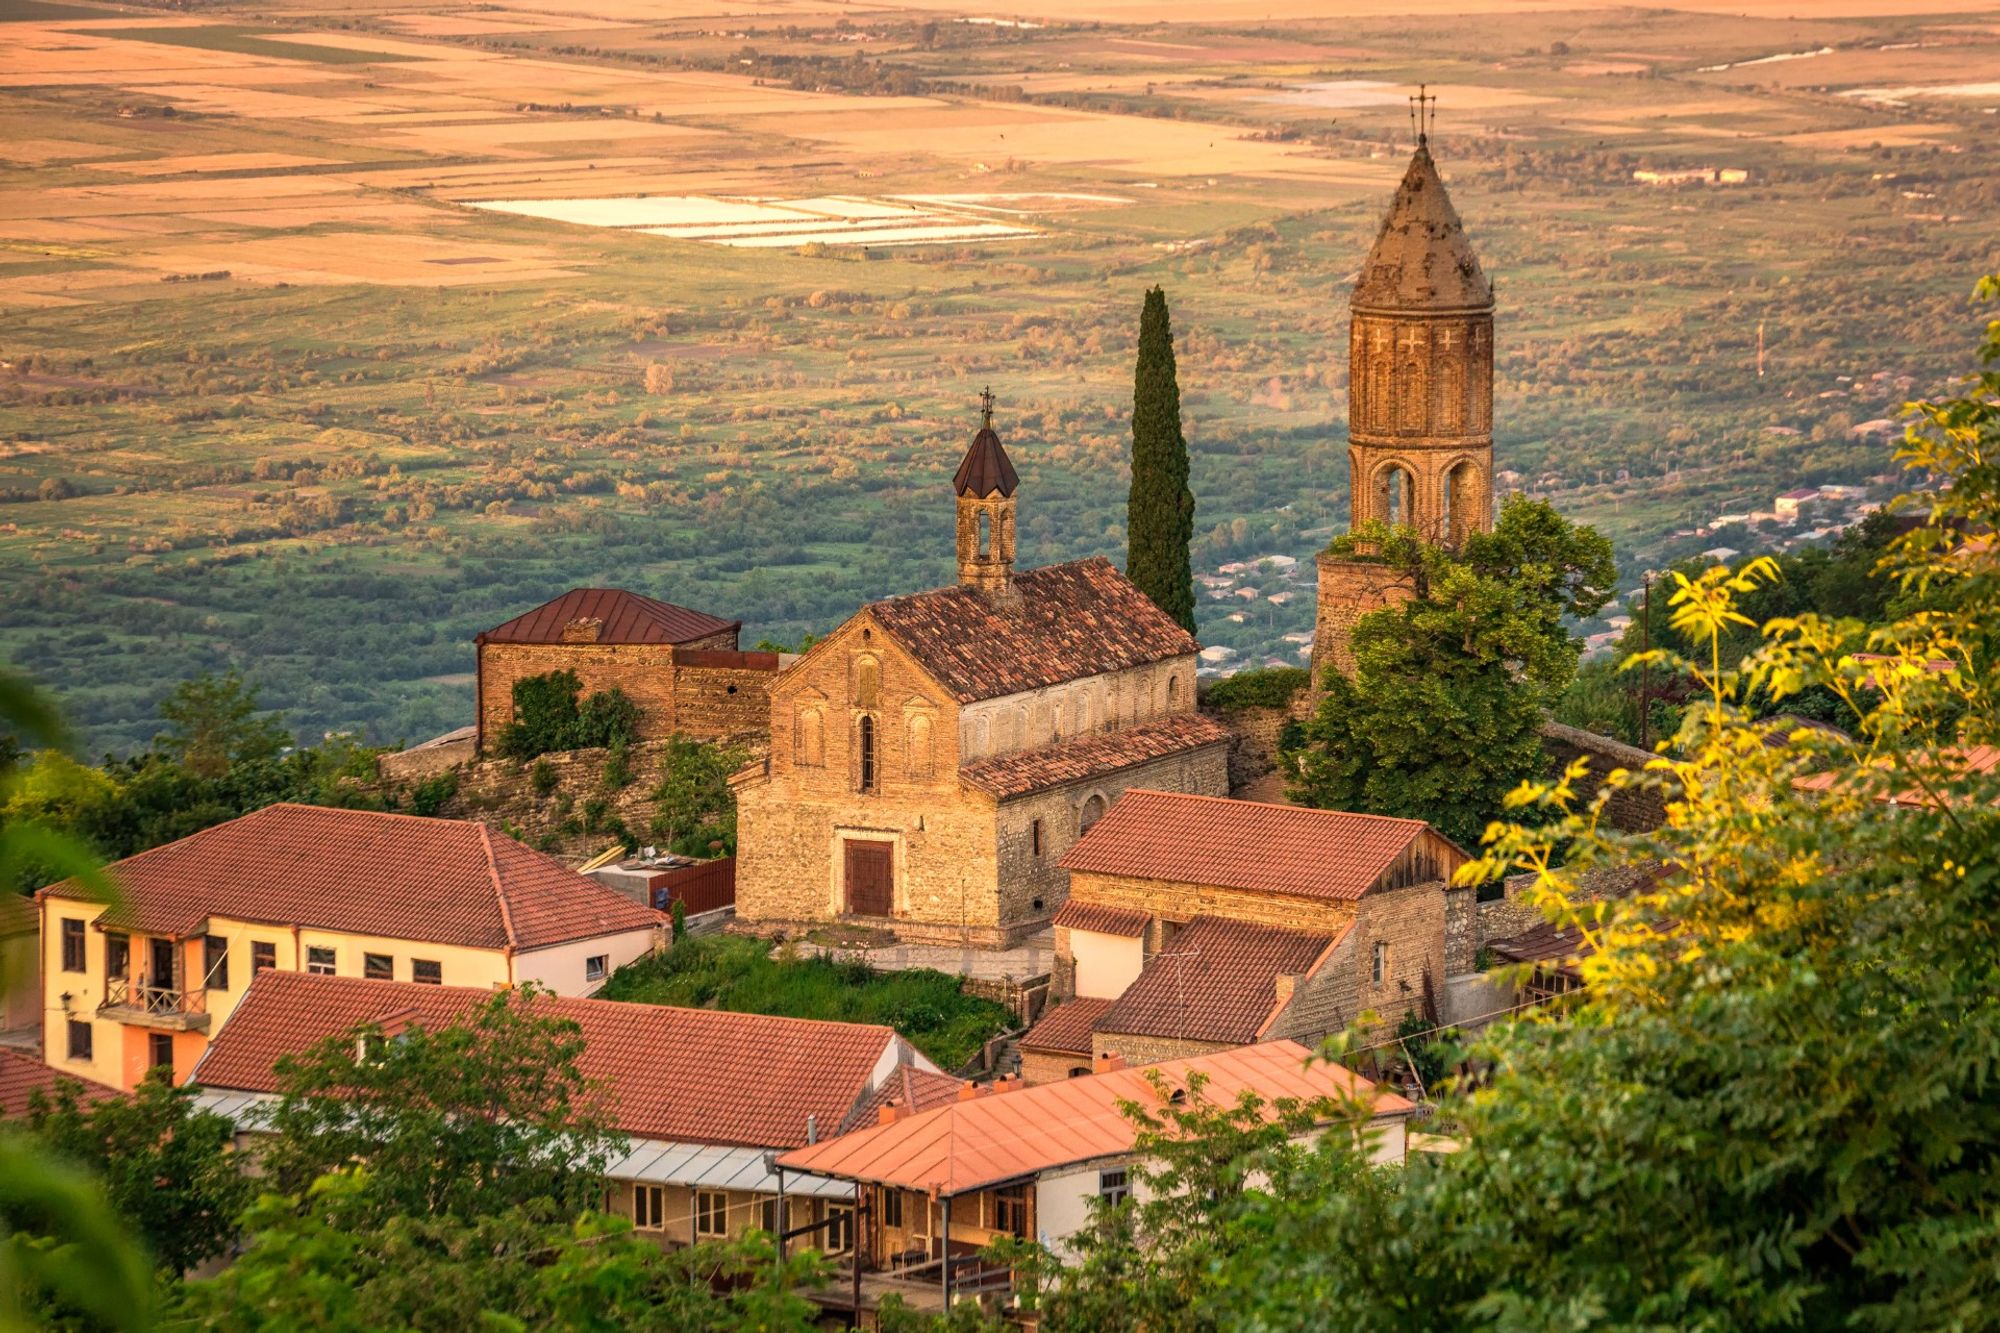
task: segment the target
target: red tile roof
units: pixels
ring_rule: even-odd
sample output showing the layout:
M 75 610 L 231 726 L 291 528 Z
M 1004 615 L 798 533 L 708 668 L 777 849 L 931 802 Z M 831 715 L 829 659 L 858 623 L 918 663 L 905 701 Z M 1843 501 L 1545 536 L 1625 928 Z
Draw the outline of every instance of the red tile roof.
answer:
M 27 1114 L 31 1094 L 39 1090 L 53 1102 L 57 1085 L 63 1082 L 73 1083 L 81 1089 L 81 1099 L 86 1105 L 122 1095 L 116 1089 L 60 1071 L 21 1051 L 0 1047 L 0 1119 L 19 1119 Z
M 1058 862 L 1064 869 L 1325 899 L 1356 900 L 1369 890 L 1427 828 L 1424 821 L 1232 799 L 1135 789 L 1126 791 Z
M 1012 579 L 1012 597 L 998 601 L 975 589 L 961 585 L 875 602 L 864 610 L 962 702 L 991 698 L 1195 653 L 1196 641 L 1103 557 L 1093 558 L 1024 571 Z
M 537 1010 L 579 1023 L 585 1044 L 580 1070 L 608 1087 L 614 1128 L 627 1134 L 685 1142 L 786 1148 L 806 1143 L 808 1115 L 822 1136 L 831 1135 L 870 1093 L 875 1069 L 901 1041 L 889 1027 L 543 995 L 535 999 Z M 197 1066 L 192 1080 L 208 1087 L 257 1092 L 276 1091 L 275 1061 L 359 1025 L 397 1015 L 422 1026 L 448 1024 L 491 995 L 488 990 L 268 971 L 258 975 Z
M 1058 911 L 1051 922 L 1055 926 L 1129 937 L 1143 936 L 1151 917 L 1147 911 L 1081 902 L 1071 897 Z
M 2000 772 L 2000 746 L 1973 746 L 1946 749 L 1934 757 L 1944 765 L 1956 769 L 1955 778 L 1969 778 Z M 1920 784 L 1896 792 L 1876 794 L 1877 801 L 1899 806 L 1916 807 L 1931 807 L 1938 804 L 1936 796 Z M 1795 789 L 1806 791 L 1831 791 L 1851 780 L 1845 770 L 1830 770 L 1795 779 L 1792 784 Z
M 902 1114 L 922 1111 L 955 1099 L 966 1082 L 951 1075 L 906 1065 L 899 1068 L 849 1114 L 838 1130 L 842 1133 L 879 1124 L 882 1107 L 894 1101 Z
M 619 589 L 581 588 L 571 590 L 478 636 L 481 643 L 563 643 L 564 626 L 578 619 L 595 619 L 602 622 L 597 644 L 683 643 L 741 627 L 741 621 L 726 621 L 708 614 Z
M 1277 1009 L 1276 980 L 1279 975 L 1309 973 L 1338 938 L 1213 917 L 1196 917 L 1167 943 L 1094 1026 L 1096 1032 L 1236 1044 L 1256 1041 Z
M 183 937 L 201 933 L 210 916 L 352 932 L 422 942 L 522 951 L 658 925 L 660 914 L 476 822 L 280 803 L 115 863 L 106 870 L 124 898 L 99 919 L 106 927 Z M 87 898 L 81 887 L 67 881 L 41 891 L 52 898 Z
M 1018 1047 L 1025 1050 L 1037 1050 L 1089 1056 L 1092 1051 L 1092 1034 L 1097 1022 L 1113 1004 L 1110 999 L 1074 997 L 1049 1008 L 1035 1024 L 1017 1040 Z
M 1221 723 L 1198 713 L 1174 715 L 1112 732 L 1098 732 L 1046 746 L 974 761 L 959 767 L 963 782 L 1003 799 L 1101 776 L 1155 760 L 1229 742 L 1232 734 Z
M 785 1154 L 781 1167 L 953 1196 L 1051 1169 L 1132 1152 L 1137 1131 L 1119 1103 L 1160 1104 L 1153 1078 L 1160 1078 L 1169 1090 L 1184 1088 L 1190 1075 L 1199 1072 L 1208 1078 L 1202 1095 L 1213 1105 L 1232 1105 L 1243 1091 L 1255 1093 L 1268 1105 L 1280 1099 L 1310 1100 L 1343 1096 L 1371 1098 L 1377 1120 L 1408 1116 L 1413 1105 L 1338 1065 L 1312 1060 L 1303 1046 L 1283 1040 L 1135 1069 L 1080 1077 L 962 1100 Z

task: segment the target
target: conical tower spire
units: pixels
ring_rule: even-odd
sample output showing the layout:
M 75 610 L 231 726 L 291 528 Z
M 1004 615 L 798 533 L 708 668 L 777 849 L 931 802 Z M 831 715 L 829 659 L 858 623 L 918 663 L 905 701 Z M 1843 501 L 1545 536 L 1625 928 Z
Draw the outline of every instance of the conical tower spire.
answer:
M 992 425 L 994 398 L 990 390 L 981 392 L 982 424 L 957 469 L 953 484 L 957 499 L 956 543 L 960 583 L 998 596 L 1010 591 L 1015 549 L 1016 492 L 1019 478 Z
M 1492 290 L 1434 163 L 1425 134 L 1421 136 L 1355 287 L 1351 305 L 1357 310 L 1441 310 L 1491 307 Z

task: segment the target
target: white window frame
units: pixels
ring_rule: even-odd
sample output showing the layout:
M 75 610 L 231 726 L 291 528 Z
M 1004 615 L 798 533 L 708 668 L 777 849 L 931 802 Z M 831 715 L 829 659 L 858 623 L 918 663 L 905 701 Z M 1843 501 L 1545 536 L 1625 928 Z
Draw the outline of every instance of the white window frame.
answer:
M 1389 967 L 1389 942 L 1385 940 L 1376 940 L 1373 945 L 1372 966 L 1372 984 L 1379 986 L 1386 983 Z
M 324 975 L 337 975 L 337 949 L 333 946 L 308 946 L 306 952 L 305 971 L 311 974 Z M 321 954 L 327 955 L 323 962 L 317 955 Z
M 605 980 L 609 973 L 609 954 L 601 954 L 587 957 L 584 964 L 585 982 Z

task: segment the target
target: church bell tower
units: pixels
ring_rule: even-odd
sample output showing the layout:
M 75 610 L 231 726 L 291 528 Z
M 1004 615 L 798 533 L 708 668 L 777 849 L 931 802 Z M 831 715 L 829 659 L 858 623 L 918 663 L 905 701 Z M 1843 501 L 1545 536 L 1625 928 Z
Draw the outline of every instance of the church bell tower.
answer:
M 1493 526 L 1492 419 L 1493 293 L 1435 166 L 1427 141 L 1434 99 L 1422 92 L 1414 99 L 1417 146 L 1359 276 L 1350 301 L 1349 450 L 1352 529 L 1374 520 L 1412 529 L 1428 542 L 1454 545 Z M 1378 561 L 1321 553 L 1313 663 L 1315 687 L 1327 666 L 1352 673 L 1351 633 L 1361 615 L 1406 600 L 1411 593 L 1400 572 Z
M 953 481 L 956 497 L 956 543 L 959 583 L 1001 598 L 1010 592 L 1015 552 L 1016 492 L 1019 478 L 992 425 L 994 397 L 989 390 L 981 392 L 982 424 L 959 466 Z
M 1428 149 L 1427 98 L 1419 96 L 1424 131 L 1354 288 L 1350 304 L 1349 451 L 1353 526 L 1372 519 L 1412 528 L 1429 542 L 1453 544 L 1492 525 L 1492 418 L 1493 294 Z

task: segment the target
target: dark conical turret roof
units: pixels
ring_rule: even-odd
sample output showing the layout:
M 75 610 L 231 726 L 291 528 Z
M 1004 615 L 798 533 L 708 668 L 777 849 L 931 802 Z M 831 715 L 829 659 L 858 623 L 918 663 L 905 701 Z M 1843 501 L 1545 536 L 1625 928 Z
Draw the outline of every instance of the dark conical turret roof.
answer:
M 1018 476 L 995 431 L 988 423 L 980 429 L 966 453 L 954 478 L 954 489 L 958 495 L 986 498 L 996 494 L 1002 497 L 1012 497 L 1018 485 Z
M 1357 307 L 1397 309 L 1453 309 L 1491 305 L 1492 290 L 1439 175 L 1426 144 L 1421 140 L 1382 224 L 1381 230 L 1356 283 L 1351 304 Z

